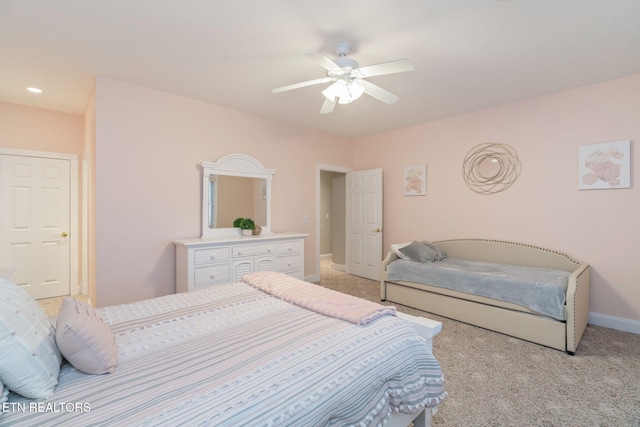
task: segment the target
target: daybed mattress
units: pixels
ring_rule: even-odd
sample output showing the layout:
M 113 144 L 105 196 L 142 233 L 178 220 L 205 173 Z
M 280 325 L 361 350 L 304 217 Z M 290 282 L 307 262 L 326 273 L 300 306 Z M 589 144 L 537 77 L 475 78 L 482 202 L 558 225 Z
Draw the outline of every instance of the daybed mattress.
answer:
M 453 258 L 447 258 L 440 261 L 422 263 L 399 259 L 393 262 L 387 268 L 387 279 L 391 281 L 406 281 L 450 289 L 470 294 L 482 296 L 521 305 L 536 313 L 548 316 L 561 321 L 566 320 L 565 307 L 566 294 L 570 273 L 560 270 L 475 261 Z
M 423 408 L 437 405 L 444 397 L 442 373 L 425 340 L 417 335 L 410 323 L 393 316 L 385 315 L 364 326 L 321 315 L 275 298 L 244 283 L 235 283 L 98 310 L 116 336 L 120 352 L 117 370 L 107 375 L 86 375 L 64 363 L 53 398 L 37 403 L 13 394 L 9 395 L 10 411 L 0 415 L 0 425 L 110 425 L 182 425 L 259 426 L 381 425 L 392 411 L 416 413 Z

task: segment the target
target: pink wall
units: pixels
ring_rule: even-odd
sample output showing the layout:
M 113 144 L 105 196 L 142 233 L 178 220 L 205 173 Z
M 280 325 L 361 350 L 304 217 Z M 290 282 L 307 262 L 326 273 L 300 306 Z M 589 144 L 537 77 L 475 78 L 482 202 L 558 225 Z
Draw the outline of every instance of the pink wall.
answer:
M 2 147 L 72 154 L 81 155 L 83 147 L 83 116 L 56 112 L 46 110 L 3 103 L 0 103 L 0 146 Z
M 317 162 L 348 167 L 352 164 L 352 148 L 349 140 L 270 120 L 222 107 L 98 76 L 96 83 L 96 139 L 95 264 L 97 304 L 103 306 L 133 301 L 173 293 L 175 289 L 175 252 L 172 239 L 200 237 L 201 161 L 214 161 L 229 153 L 245 153 L 253 155 L 267 167 L 274 169 L 272 227 L 273 231 L 291 231 L 311 234 L 305 242 L 305 275 L 315 273 L 315 222 L 303 223 L 304 215 L 315 216 L 315 178 Z
M 95 85 L 92 91 L 85 111 L 84 122 L 84 131 L 85 135 L 84 144 L 83 159 L 86 163 L 87 170 L 86 174 L 85 183 L 87 188 L 82 203 L 88 219 L 84 227 L 84 231 L 87 235 L 86 242 L 88 247 L 88 251 L 86 265 L 87 269 L 86 273 L 88 285 L 88 293 L 91 301 L 95 302 L 97 300 L 95 282 L 96 284 L 96 235 L 95 222 L 96 214 L 95 210 L 96 204 L 95 167 L 96 111 L 95 98 Z
M 640 265 L 637 260 L 640 255 L 640 196 L 635 171 L 639 155 L 634 145 L 640 138 L 640 75 L 546 96 L 357 140 L 354 145 L 354 169 L 382 167 L 384 171 L 384 245 L 415 239 L 433 240 L 463 237 L 495 238 L 534 244 L 564 252 L 592 266 L 591 312 L 640 321 Z M 511 188 L 499 194 L 479 195 L 468 189 L 461 176 L 462 163 L 466 153 L 476 145 L 487 142 L 505 143 L 515 148 L 522 163 L 522 175 Z M 632 139 L 632 189 L 578 190 L 578 145 Z M 428 165 L 427 197 L 405 197 L 402 193 L 402 167 L 421 163 Z
M 174 239 L 200 235 L 200 164 L 234 152 L 250 153 L 274 170 L 273 230 L 310 233 L 305 245 L 305 273 L 315 274 L 315 164 L 328 164 L 359 169 L 383 167 L 385 179 L 385 245 L 417 238 L 486 237 L 528 242 L 565 252 L 592 265 L 592 312 L 640 321 L 640 268 L 635 260 L 639 254 L 640 230 L 635 221 L 640 213 L 635 174 L 638 156 L 634 146 L 640 135 L 640 75 L 630 77 L 352 141 L 252 116 L 241 112 L 100 77 L 84 117 L 0 103 L 0 146 L 86 155 L 92 170 L 89 174 L 89 217 L 96 220 L 89 225 L 89 273 L 100 307 L 174 292 Z M 464 155 L 475 145 L 485 142 L 507 143 L 516 149 L 522 162 L 522 174 L 513 187 L 500 194 L 482 196 L 469 191 L 459 173 Z M 577 149 L 578 145 L 630 139 L 632 143 L 632 189 L 577 191 Z M 420 162 L 428 165 L 428 194 L 425 198 L 401 196 L 402 167 Z M 311 223 L 302 223 L 303 215 L 310 215 Z
M 78 200 L 81 200 L 82 186 L 82 166 L 81 162 L 84 140 L 84 128 L 82 116 L 29 107 L 25 107 L 11 104 L 0 103 L 0 147 L 43 152 L 49 152 L 71 154 L 76 154 L 78 161 Z M 81 268 L 82 236 L 78 234 L 77 239 L 79 256 L 78 263 L 78 277 L 80 281 L 85 281 L 82 275 Z M 77 218 L 81 218 L 80 205 Z

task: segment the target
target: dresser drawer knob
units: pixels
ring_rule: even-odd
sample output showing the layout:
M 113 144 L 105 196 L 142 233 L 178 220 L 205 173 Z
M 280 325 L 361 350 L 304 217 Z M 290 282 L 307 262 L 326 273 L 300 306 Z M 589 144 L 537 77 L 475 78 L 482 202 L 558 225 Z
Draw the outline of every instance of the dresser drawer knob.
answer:
M 210 278 L 213 279 L 215 279 L 215 274 L 210 274 Z
M 288 251 L 291 251 L 293 249 L 290 247 L 288 247 Z
M 211 255 L 210 258 L 211 260 L 215 260 L 215 256 L 213 255 Z

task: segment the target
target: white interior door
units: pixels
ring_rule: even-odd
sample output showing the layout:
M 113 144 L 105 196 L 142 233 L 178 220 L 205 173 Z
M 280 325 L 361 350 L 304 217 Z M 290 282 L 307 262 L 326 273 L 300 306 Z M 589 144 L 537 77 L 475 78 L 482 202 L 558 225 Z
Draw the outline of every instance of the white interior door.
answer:
M 382 168 L 347 173 L 346 196 L 347 201 L 346 206 L 346 259 L 347 273 L 375 280 L 380 280 L 380 268 L 382 257 L 382 244 L 383 238 L 382 229 L 383 197 Z
M 16 268 L 14 282 L 24 288 L 35 298 L 46 298 L 70 294 L 70 249 L 69 238 L 71 221 L 70 214 L 70 160 L 27 156 L 0 154 L 0 268 Z

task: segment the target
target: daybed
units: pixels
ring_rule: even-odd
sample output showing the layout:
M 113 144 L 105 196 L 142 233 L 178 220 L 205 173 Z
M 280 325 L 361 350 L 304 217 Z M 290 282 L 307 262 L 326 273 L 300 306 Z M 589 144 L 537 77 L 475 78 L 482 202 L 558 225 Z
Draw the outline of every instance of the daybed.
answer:
M 98 309 L 73 301 L 81 316 L 85 310 L 95 321 L 109 328 L 117 346 L 117 365 L 105 364 L 106 374 L 96 375 L 85 374 L 74 356 L 73 362 L 63 362 L 57 376 L 61 356 L 55 349 L 61 330 L 72 327 L 59 319 L 68 314 L 61 309 L 56 332 L 29 295 L 13 284 L 0 280 L 0 379 L 11 388 L 24 386 L 14 375 L 26 364 L 41 369 L 48 367 L 56 373 L 26 380 L 32 385 L 41 380 L 45 389 L 21 392 L 50 395 L 39 399 L 27 398 L 0 388 L 0 426 L 141 425 L 281 426 L 376 425 L 405 426 L 414 419 L 415 425 L 429 425 L 431 410 L 445 397 L 442 372 L 430 349 L 431 336 L 438 333 L 441 323 L 415 317 L 417 325 L 395 314 L 395 308 L 372 303 L 273 272 L 263 272 L 245 276 L 244 281 L 117 306 Z M 37 334 L 44 344 L 35 346 L 34 353 L 12 360 L 7 350 L 31 343 L 34 331 L 25 330 L 26 337 L 22 341 L 11 332 L 23 319 L 44 325 L 44 333 Z M 54 361 L 43 365 L 35 360 L 51 356 Z M 322 301 L 337 302 L 338 308 L 327 305 Z
M 442 287 L 443 283 L 430 283 L 423 279 L 421 284 L 416 280 L 397 280 L 398 274 L 389 275 L 389 270 L 400 271 L 401 264 L 392 267 L 392 262 L 405 263 L 413 261 L 400 260 L 395 252 L 390 251 L 382 262 L 381 285 L 381 299 L 412 307 L 495 331 L 574 354 L 588 322 L 590 293 L 590 269 L 588 264 L 581 263 L 562 253 L 530 245 L 505 241 L 482 239 L 454 239 L 432 242 L 436 249 L 442 250 L 451 261 L 481 263 L 477 270 L 488 271 L 484 262 L 502 264 L 510 270 L 512 266 L 540 268 L 566 272 L 566 292 L 561 293 L 562 304 L 560 316 L 552 316 L 510 301 L 503 301 L 494 296 L 476 295 L 461 290 Z M 523 294 L 531 289 L 527 286 L 514 292 Z M 471 284 L 479 283 L 469 278 L 464 279 Z M 432 263 L 435 265 L 448 259 Z

